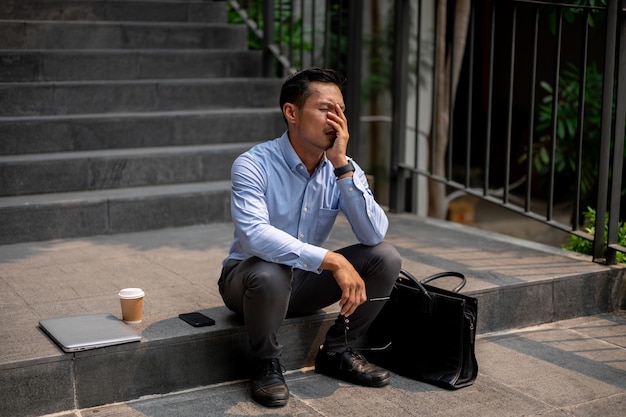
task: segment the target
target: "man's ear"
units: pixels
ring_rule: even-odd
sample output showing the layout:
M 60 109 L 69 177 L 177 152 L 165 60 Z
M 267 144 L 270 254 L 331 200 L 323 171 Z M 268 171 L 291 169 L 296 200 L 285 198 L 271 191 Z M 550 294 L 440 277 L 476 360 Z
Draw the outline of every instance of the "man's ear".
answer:
M 294 104 L 292 103 L 285 103 L 283 106 L 283 114 L 287 122 L 287 123 L 291 123 L 295 122 L 296 118 L 296 108 Z

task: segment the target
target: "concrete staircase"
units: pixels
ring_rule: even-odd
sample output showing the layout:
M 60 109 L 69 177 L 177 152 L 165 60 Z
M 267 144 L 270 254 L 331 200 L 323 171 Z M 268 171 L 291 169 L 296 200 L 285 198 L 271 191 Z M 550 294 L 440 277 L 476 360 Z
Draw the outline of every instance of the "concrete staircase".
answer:
M 224 1 L 176 0 L 4 0 L 0 5 L 0 244 L 137 231 L 229 220 L 229 170 L 233 159 L 256 142 L 275 137 L 284 127 L 278 107 L 278 97 L 281 80 L 260 78 L 260 52 L 247 50 L 247 28 L 227 24 L 227 7 Z

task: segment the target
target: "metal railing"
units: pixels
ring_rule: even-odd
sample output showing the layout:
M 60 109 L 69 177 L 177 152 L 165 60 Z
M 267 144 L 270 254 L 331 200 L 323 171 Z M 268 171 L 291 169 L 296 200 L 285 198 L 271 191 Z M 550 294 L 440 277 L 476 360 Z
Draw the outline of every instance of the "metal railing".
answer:
M 418 188 L 421 179 L 426 178 L 430 184 L 444 184 L 448 197 L 459 193 L 471 195 L 592 242 L 594 260 L 614 264 L 617 252 L 626 252 L 618 243 L 618 222 L 620 218 L 626 108 L 626 0 L 607 0 L 607 6 L 589 6 L 537 0 L 471 0 L 465 40 L 461 46 L 450 41 L 454 36 L 443 36 L 447 43 L 434 45 L 432 63 L 440 56 L 462 56 L 460 61 L 451 60 L 447 67 L 432 65 L 433 96 L 419 100 L 419 81 L 424 75 L 422 65 L 410 65 L 408 57 L 413 53 L 422 58 L 424 1 L 388 0 L 393 3 L 394 27 L 390 204 L 391 211 L 417 211 L 417 202 L 427 194 Z M 345 73 L 348 79 L 346 98 L 351 131 L 358 129 L 354 124 L 361 120 L 361 67 L 363 6 L 360 0 L 310 0 L 240 1 L 228 0 L 231 6 L 263 41 L 265 76 L 281 76 L 307 66 L 333 67 Z M 446 89 L 449 120 L 445 128 L 444 168 L 436 166 L 441 138 L 433 127 L 437 125 L 435 109 L 437 86 L 446 82 L 454 87 Z M 596 210 L 595 236 L 582 230 L 582 214 L 588 204 Z M 446 16 L 433 17 L 433 32 L 437 33 L 443 23 L 453 29 L 459 16 L 451 7 Z M 554 205 L 563 201 L 571 205 L 571 220 L 568 224 L 554 219 Z M 357 157 L 363 151 L 353 142 L 351 153 Z M 438 11 L 441 0 L 434 2 L 434 10 Z M 542 210 L 535 209 L 537 201 L 542 202 Z M 431 128 L 419 129 L 425 122 Z M 605 220 L 609 225 L 604 238 Z
M 608 0 L 607 6 L 596 7 L 544 1 L 512 0 L 508 1 L 472 1 L 464 60 L 457 91 L 450 87 L 445 168 L 438 171 L 434 165 L 439 137 L 431 129 L 426 150 L 417 145 L 420 135 L 406 135 L 405 121 L 394 118 L 394 123 L 398 123 L 393 139 L 398 141 L 392 164 L 398 168 L 391 207 L 399 211 L 411 197 L 405 194 L 406 182 L 415 183 L 419 177 L 426 177 L 432 183 L 444 184 L 447 190 L 471 195 L 593 242 L 593 260 L 614 264 L 617 251 L 624 252 L 625 248 L 617 244 L 622 180 L 624 129 L 626 110 L 626 24 L 623 1 Z M 580 228 L 583 204 L 595 208 L 595 235 L 591 235 Z M 571 224 L 558 222 L 553 216 L 554 205 L 562 200 L 571 203 Z M 406 99 L 401 98 L 393 103 L 399 108 L 394 114 L 407 114 Z M 412 141 L 416 154 L 411 160 L 401 153 Z M 419 166 L 419 152 L 428 152 L 428 166 Z M 455 70 L 448 65 L 447 82 L 453 85 Z M 544 203 L 545 211 L 535 211 L 533 203 L 539 199 Z M 448 26 L 455 27 L 455 14 L 448 13 Z M 449 41 L 444 47 L 453 55 L 454 43 Z M 609 219 L 606 241 L 604 235 L 606 215 Z M 482 174 L 477 178 L 473 174 L 477 169 Z M 434 111 L 431 126 L 436 126 Z M 400 61 L 397 66 L 407 67 Z
M 261 43 L 258 47 L 263 50 L 263 75 L 283 77 L 300 69 L 313 66 L 333 68 L 343 73 L 349 81 L 346 85 L 344 93 L 346 102 L 350 103 L 346 110 L 350 131 L 357 131 L 361 115 L 361 61 L 363 6 L 362 1 L 340 0 L 275 0 L 271 1 L 253 0 L 228 0 L 228 4 L 249 28 Z M 359 143 L 355 142 L 351 144 L 351 154 L 356 156 L 364 152 Z M 272 21 L 273 25 L 264 25 L 268 21 Z

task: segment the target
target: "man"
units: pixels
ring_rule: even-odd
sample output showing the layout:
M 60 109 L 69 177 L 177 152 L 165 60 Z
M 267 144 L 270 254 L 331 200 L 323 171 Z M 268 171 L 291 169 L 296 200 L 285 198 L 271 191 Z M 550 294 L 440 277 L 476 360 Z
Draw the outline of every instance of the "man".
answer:
M 224 260 L 219 285 L 220 292 L 227 307 L 243 316 L 248 331 L 253 368 L 251 383 L 253 399 L 266 407 L 286 406 L 289 396 L 279 360 L 282 348 L 277 339 L 277 333 L 286 315 L 313 312 L 339 301 L 340 315 L 330 328 L 316 358 L 315 367 L 317 372 L 361 385 L 379 387 L 389 384 L 389 372 L 370 363 L 352 350 L 385 303 L 379 300 L 389 295 L 401 267 L 401 257 L 395 248 L 383 241 L 389 222 L 382 208 L 375 202 L 362 169 L 346 155 L 349 136 L 341 89 L 342 79 L 336 71 L 311 67 L 286 79 L 279 100 L 288 129 L 281 137 L 255 146 L 235 160 L 231 173 L 232 184 L 231 209 L 235 231 L 228 257 Z M 321 247 L 328 238 L 339 211 L 343 212 L 360 243 L 334 252 Z

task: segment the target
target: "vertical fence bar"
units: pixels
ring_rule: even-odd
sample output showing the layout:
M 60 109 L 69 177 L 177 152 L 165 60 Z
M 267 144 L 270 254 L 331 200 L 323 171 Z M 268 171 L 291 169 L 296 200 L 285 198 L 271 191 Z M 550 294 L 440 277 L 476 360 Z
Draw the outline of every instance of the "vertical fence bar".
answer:
M 298 53 L 300 54 L 300 60 L 299 65 L 300 69 L 301 69 L 307 66 L 304 57 L 304 46 L 305 42 L 304 35 L 304 23 L 305 21 L 304 16 L 306 16 L 306 12 L 304 8 L 304 2 L 300 1 L 300 44 Z M 296 0 L 292 0 L 291 9 L 292 16 L 294 13 L 293 8 L 294 10 L 293 3 Z
M 551 119 L 552 127 L 550 149 L 549 186 L 549 194 L 547 204 L 547 212 L 546 216 L 547 220 L 551 220 L 553 215 L 554 196 L 555 188 L 555 166 L 558 124 L 559 96 L 559 89 L 561 56 L 562 36 L 563 8 L 559 8 L 556 32 L 555 47 L 555 63 L 553 84 L 554 88 L 552 98 L 552 114 Z
M 474 64 L 475 20 L 475 7 L 476 2 L 472 1 L 470 8 L 470 15 L 469 30 L 468 34 L 469 38 L 468 43 L 468 83 L 467 114 L 466 137 L 465 178 L 465 187 L 467 188 L 471 187 L 471 168 L 472 120 L 473 84 Z
M 609 169 L 608 164 L 604 161 L 609 161 L 611 144 L 611 128 L 613 101 L 613 86 L 616 44 L 618 9 L 618 1 L 608 1 L 606 15 L 606 39 L 604 55 L 604 67 L 602 101 L 601 126 L 601 138 L 599 162 L 598 183 L 598 193 L 596 211 L 595 231 L 593 249 L 593 255 L 594 259 L 603 259 L 605 222 L 606 216 L 607 200 L 609 176 Z
M 496 11 L 495 1 L 491 3 L 491 27 L 490 38 L 489 61 L 488 96 L 486 130 L 484 165 L 484 175 L 483 194 L 484 196 L 488 195 L 490 171 L 490 156 L 492 125 L 493 86 L 493 75 L 495 40 L 495 9 Z
M 339 4 L 337 20 L 336 39 L 336 44 L 335 48 L 336 54 L 334 64 L 336 70 L 341 70 L 340 66 L 341 62 L 341 35 L 343 32 L 342 22 L 341 15 L 343 12 L 344 8 L 343 0 L 339 0 Z
M 273 1 L 265 1 L 263 5 L 263 53 L 262 57 L 263 73 L 264 77 L 270 77 L 275 75 L 275 60 L 270 50 L 270 46 L 274 41 L 274 5 Z M 259 10 L 257 7 L 257 15 L 260 15 Z
M 328 68 L 330 60 L 330 32 L 331 24 L 330 26 L 331 16 L 331 0 L 327 0 L 325 4 L 325 16 L 324 23 L 325 21 L 324 37 L 323 66 Z
M 622 175 L 624 155 L 624 141 L 626 118 L 626 12 L 626 1 L 622 1 L 622 10 L 619 14 L 619 52 L 618 56 L 616 96 L 615 116 L 614 127 L 614 147 L 612 177 L 609 211 L 606 264 L 616 264 L 616 250 L 611 247 L 617 243 L 619 238 L 618 233 L 622 180 Z
M 445 0 L 435 0 L 434 5 L 435 14 L 433 34 L 433 51 L 432 55 L 433 69 L 433 87 L 431 93 L 431 102 L 433 105 L 433 110 L 431 113 L 431 127 L 428 146 L 429 147 L 428 170 L 429 175 L 434 173 L 436 135 L 437 130 L 436 125 L 436 105 L 437 101 L 436 94 L 437 90 L 436 85 L 437 73 L 436 75 L 437 67 L 437 35 L 439 28 L 439 20 L 437 16 L 440 1 L 447 1 Z
M 347 58 L 346 75 L 348 80 L 346 87 L 346 114 L 349 132 L 358 140 L 351 140 L 349 144 L 350 148 L 350 153 L 358 160 L 365 160 L 366 156 L 365 144 L 363 140 L 359 140 L 360 135 L 361 99 L 361 78 L 362 48 L 363 4 L 361 1 L 351 2 L 349 10 L 348 35 L 346 45 L 349 45 L 346 52 Z
M 272 21 L 272 24 L 278 23 L 278 30 L 277 43 L 280 53 L 282 54 L 284 53 L 283 42 L 284 38 L 283 27 L 283 16 L 285 16 L 283 7 L 284 5 L 282 1 L 279 1 L 278 4 L 277 16 L 273 17 L 275 21 Z
M 310 65 L 314 65 L 316 61 L 315 56 L 315 44 L 316 46 L 315 37 L 317 36 L 317 32 L 315 22 L 315 14 L 317 11 L 315 4 L 317 2 L 312 2 L 311 7 L 311 52 Z M 301 0 L 301 6 L 303 11 L 302 14 L 302 24 L 304 27 L 304 0 Z M 304 49 L 304 45 L 302 45 L 302 49 Z
M 580 214 L 581 187 L 582 179 L 582 159 L 584 132 L 585 102 L 586 89 L 587 71 L 586 66 L 588 50 L 589 25 L 588 20 L 590 11 L 586 10 L 584 15 L 583 24 L 583 46 L 581 50 L 579 68 L 581 69 L 580 74 L 580 85 L 579 89 L 577 135 L 576 164 L 576 178 L 575 195 L 572 219 L 572 230 L 577 230 L 578 226 L 578 218 Z
M 509 189 L 511 165 L 511 153 L 513 105 L 515 70 L 516 37 L 517 11 L 517 4 L 514 3 L 513 6 L 511 32 L 510 61 L 509 80 L 508 103 L 507 128 L 506 148 L 505 155 L 505 171 L 504 190 L 502 198 L 503 203 L 507 204 L 509 199 Z
M 416 76 L 415 109 L 415 130 L 413 167 L 418 169 L 419 163 L 420 131 L 420 112 L 421 108 L 420 103 L 420 96 L 421 64 L 422 42 L 421 27 L 422 29 L 422 0 L 418 0 L 417 4 L 416 21 L 416 36 L 417 40 L 416 49 Z M 412 212 L 417 213 L 418 211 L 418 197 L 421 190 L 419 188 L 419 177 L 417 169 L 413 170 L 411 179 L 413 186 L 414 193 L 412 194 L 411 203 Z
M 295 64 L 293 59 L 294 55 L 294 30 L 295 24 L 294 7 L 293 2 L 290 2 L 289 21 L 289 59 L 292 63 L 292 66 L 297 67 L 295 68 L 301 69 L 301 67 Z
M 453 10 L 450 20 L 446 25 L 446 32 L 451 34 L 449 53 L 446 55 L 449 57 L 448 80 L 448 136 L 447 140 L 448 144 L 447 149 L 447 160 L 445 174 L 446 179 L 449 181 L 453 180 L 452 174 L 453 162 L 454 138 L 454 97 L 454 73 L 455 69 L 454 65 L 455 59 L 455 42 L 456 10 Z M 456 2 L 452 2 L 453 4 L 448 3 L 448 6 L 456 7 Z M 448 17 L 450 17 L 450 8 L 446 7 Z
M 528 140 L 526 158 L 526 180 L 527 182 L 524 211 L 528 213 L 531 209 L 532 193 L 533 161 L 534 129 L 536 85 L 537 71 L 537 58 L 539 15 L 539 10 L 538 6 L 534 6 L 534 23 L 532 43 L 532 57 L 531 80 L 531 94 L 529 116 L 529 125 L 530 127 Z
M 410 7 L 409 0 L 394 0 L 394 39 L 392 92 L 393 96 L 392 111 L 392 137 L 391 156 L 390 210 L 396 212 L 405 210 L 405 187 L 406 175 L 404 170 L 399 167 L 405 146 L 407 110 L 407 106 L 408 62 L 409 45 L 408 45 L 410 18 Z

